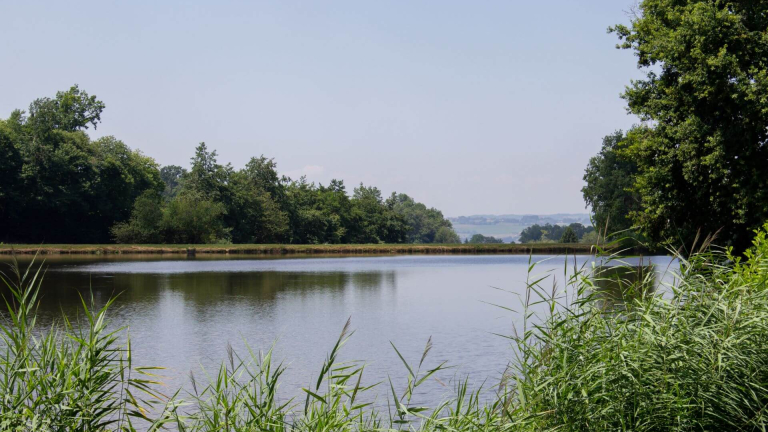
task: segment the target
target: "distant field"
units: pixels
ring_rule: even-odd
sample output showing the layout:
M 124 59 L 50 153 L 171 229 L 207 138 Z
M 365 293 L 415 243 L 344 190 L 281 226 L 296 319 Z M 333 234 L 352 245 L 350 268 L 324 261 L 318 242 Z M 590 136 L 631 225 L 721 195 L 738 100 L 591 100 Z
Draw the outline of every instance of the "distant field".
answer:
M 540 244 L 460 244 L 438 245 L 384 244 L 349 245 L 271 245 L 251 244 L 229 245 L 116 245 L 112 244 L 92 245 L 68 245 L 64 244 L 38 245 L 0 245 L 0 254 L 33 254 L 39 251 L 42 254 L 186 254 L 193 251 L 197 254 L 482 254 L 486 253 L 517 254 L 547 254 L 572 253 L 587 254 L 591 252 L 591 245 L 581 244 L 567 244 L 544 243 Z

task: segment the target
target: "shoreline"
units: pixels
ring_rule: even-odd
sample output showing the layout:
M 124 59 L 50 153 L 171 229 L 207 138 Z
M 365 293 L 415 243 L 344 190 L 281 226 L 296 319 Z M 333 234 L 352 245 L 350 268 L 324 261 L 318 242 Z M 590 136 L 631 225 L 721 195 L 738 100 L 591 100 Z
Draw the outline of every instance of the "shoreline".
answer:
M 566 254 L 594 254 L 594 245 L 581 244 L 534 243 L 532 244 L 467 244 L 445 245 L 386 244 L 322 245 L 241 244 L 231 245 L 136 245 L 100 244 L 88 245 L 66 244 L 44 245 L 18 244 L 0 244 L 0 255 L 10 255 L 14 253 L 24 255 L 39 253 L 43 255 L 111 255 L 134 254 L 205 255 L 278 255 L 307 254 Z

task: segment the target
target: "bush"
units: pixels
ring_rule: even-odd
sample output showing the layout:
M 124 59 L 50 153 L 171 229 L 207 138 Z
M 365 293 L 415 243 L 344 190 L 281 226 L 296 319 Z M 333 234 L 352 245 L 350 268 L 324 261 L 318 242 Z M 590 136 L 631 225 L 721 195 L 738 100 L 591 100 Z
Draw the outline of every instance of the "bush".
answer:
M 560 238 L 560 243 L 578 243 L 578 237 L 574 230 L 569 226 L 570 227 L 566 227 L 563 233 Z
M 768 249 L 764 231 L 759 233 L 753 250 L 744 264 L 727 252 L 702 252 L 682 260 L 678 282 L 666 295 L 642 293 L 637 298 L 628 299 L 624 308 L 606 312 L 597 296 L 599 279 L 577 274 L 569 282 L 569 287 L 579 295 L 574 302 L 546 295 L 537 283 L 530 288 L 553 311 L 543 325 L 527 329 L 516 341 L 521 356 L 516 368 L 519 378 L 515 387 L 515 424 L 526 430 L 622 430 L 645 431 L 668 430 L 764 430 L 768 425 L 765 408 L 768 401 L 768 328 L 768 259 L 765 253 Z M 625 293 L 637 289 L 640 283 L 620 281 Z M 737 266 L 723 264 L 737 261 Z
M 503 243 L 503 239 L 498 239 L 492 236 L 485 236 L 481 234 L 475 234 L 470 238 L 468 239 L 467 243 L 472 244 L 499 244 Z
M 163 209 L 161 197 L 156 191 L 148 191 L 138 197 L 134 204 L 132 213 L 129 221 L 115 224 L 111 230 L 113 238 L 117 243 L 146 244 L 160 243 L 164 240 L 161 231 L 161 225 L 163 217 Z
M 455 232 L 452 228 L 448 227 L 442 227 L 437 230 L 434 240 L 434 243 L 443 244 L 454 244 L 461 243 L 461 239 Z
M 152 368 L 134 368 L 131 363 L 130 342 L 122 344 L 118 341 L 125 336 L 121 330 L 109 330 L 106 313 L 113 300 L 100 309 L 95 309 L 92 301 L 82 300 L 85 320 L 78 322 L 64 320 L 48 329 L 36 328 L 36 306 L 39 298 L 42 270 L 22 272 L 17 264 L 10 276 L 0 273 L 0 278 L 10 293 L 10 298 L 5 298 L 7 309 L 0 324 L 0 399 L 0 431 L 79 431 L 132 430 L 131 421 L 138 419 L 149 420 L 142 406 L 148 407 L 152 405 L 146 398 L 158 398 L 152 387 Z

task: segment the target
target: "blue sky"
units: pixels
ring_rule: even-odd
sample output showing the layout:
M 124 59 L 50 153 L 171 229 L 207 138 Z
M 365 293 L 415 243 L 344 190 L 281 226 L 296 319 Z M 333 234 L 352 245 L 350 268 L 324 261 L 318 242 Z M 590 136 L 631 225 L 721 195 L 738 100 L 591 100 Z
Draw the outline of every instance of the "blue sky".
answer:
M 113 135 L 164 164 L 187 165 L 197 143 L 203 141 L 219 152 L 219 160 L 241 168 L 251 156 L 274 156 L 282 173 L 324 183 L 333 178 L 344 179 L 349 190 L 361 182 L 378 186 L 386 194 L 402 191 L 450 216 L 474 214 L 583 212 L 582 175 L 588 159 L 600 149 L 601 137 L 617 129 L 626 129 L 638 120 L 628 115 L 619 95 L 632 78 L 641 78 L 632 52 L 615 50 L 616 37 L 606 33 L 607 26 L 626 21 L 631 1 L 386 1 L 162 2 L 142 1 L 46 2 L 6 0 L 0 3 L 0 59 L 0 117 L 75 83 L 107 104 L 101 123 L 92 136 Z

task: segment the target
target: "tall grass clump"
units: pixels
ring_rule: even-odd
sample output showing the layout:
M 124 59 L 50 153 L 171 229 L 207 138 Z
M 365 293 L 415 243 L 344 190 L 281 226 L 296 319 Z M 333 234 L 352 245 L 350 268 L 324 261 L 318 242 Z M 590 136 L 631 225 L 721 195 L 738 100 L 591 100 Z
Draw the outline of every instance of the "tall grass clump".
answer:
M 110 330 L 105 316 L 112 301 L 100 308 L 95 308 L 93 301 L 82 300 L 83 315 L 76 322 L 65 318 L 44 328 L 37 327 L 37 307 L 43 275 L 40 267 L 34 272 L 32 263 L 24 272 L 16 262 L 8 273 L 0 273 L 0 280 L 7 290 L 3 298 L 6 307 L 0 323 L 0 431 L 93 431 L 133 429 L 132 422 L 138 419 L 153 423 L 146 408 L 163 399 L 153 389 L 152 368 L 137 368 L 132 366 L 130 355 L 130 342 L 125 338 L 121 339 L 123 329 Z
M 108 325 L 106 316 L 112 301 L 97 309 L 92 301 L 82 300 L 83 317 L 73 322 L 66 318 L 44 328 L 36 325 L 36 305 L 40 299 L 41 270 L 20 271 L 18 263 L 1 279 L 8 290 L 0 330 L 0 430 L 33 431 L 169 430 L 195 432 L 310 431 L 369 431 L 392 430 L 433 431 L 678 431 L 719 430 L 753 431 L 768 430 L 768 225 L 755 236 L 754 247 L 740 258 L 705 241 L 695 254 L 677 255 L 678 267 L 659 289 L 653 267 L 624 264 L 613 256 L 598 256 L 593 267 L 567 269 L 559 285 L 551 275 L 530 278 L 523 296 L 522 325 L 511 335 L 510 366 L 500 383 L 494 383 L 495 395 L 462 379 L 454 382 L 455 396 L 436 406 L 420 406 L 414 398 L 418 388 L 445 369 L 445 364 L 429 364 L 430 340 L 417 359 L 406 359 L 394 346 L 406 378 L 369 382 L 364 362 L 340 360 L 340 352 L 352 334 L 348 321 L 315 378 L 299 398 L 283 400 L 277 395 L 285 367 L 273 359 L 272 349 L 262 352 L 250 350 L 242 357 L 230 347 L 218 370 L 190 372 L 190 390 L 166 391 L 153 376 L 154 369 L 133 367 L 125 330 Z M 529 273 L 533 275 L 537 264 L 531 263 Z
M 675 282 L 659 292 L 629 297 L 624 307 L 608 309 L 602 307 L 599 276 L 590 278 L 585 272 L 576 272 L 569 280 L 564 295 L 554 295 L 544 290 L 540 280 L 530 285 L 529 305 L 545 304 L 549 312 L 539 323 L 528 325 L 514 340 L 520 356 L 515 366 L 514 411 L 510 421 L 520 430 L 543 431 L 621 430 L 626 431 L 709 430 L 762 431 L 768 428 L 768 245 L 766 237 L 767 226 L 756 235 L 753 248 L 745 254 L 744 260 L 733 256 L 730 250 L 711 249 L 706 240 L 699 251 L 687 257 L 678 256 L 680 266 Z M 624 283 L 624 290 L 637 290 L 645 282 L 635 280 Z

